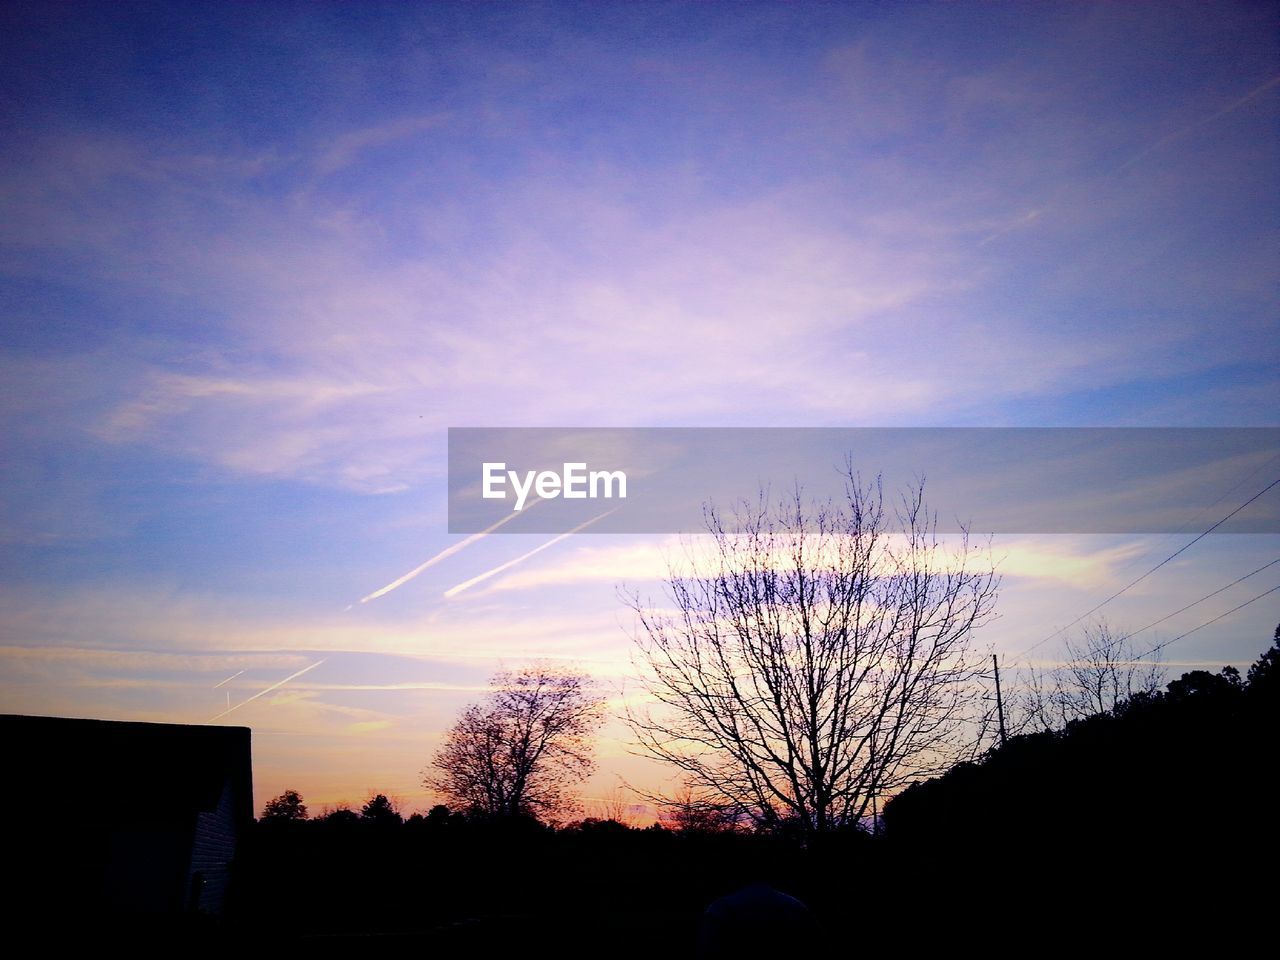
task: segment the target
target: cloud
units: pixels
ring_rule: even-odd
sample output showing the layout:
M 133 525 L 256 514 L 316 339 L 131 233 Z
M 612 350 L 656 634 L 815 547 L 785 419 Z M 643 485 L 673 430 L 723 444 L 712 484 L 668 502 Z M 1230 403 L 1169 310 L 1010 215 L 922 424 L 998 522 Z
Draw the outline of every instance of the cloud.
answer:
M 598 547 L 585 545 L 576 547 L 563 559 L 507 575 L 488 588 L 489 593 L 544 590 L 548 588 L 580 586 L 584 584 L 654 583 L 666 580 L 673 568 L 684 575 L 699 570 L 699 561 L 708 562 L 703 536 L 683 539 L 674 537 L 647 538 L 639 542 Z M 1112 545 L 1100 550 L 1092 537 L 1047 536 L 1038 538 L 996 538 L 991 551 L 1002 577 L 1067 585 L 1076 588 L 1097 588 L 1117 583 L 1118 570 L 1146 552 L 1147 546 L 1140 540 Z M 694 555 L 687 552 L 686 544 L 695 547 Z M 788 558 L 779 556 L 779 563 L 785 566 Z
M 102 193 L 80 190 L 70 175 L 42 194 L 42 208 L 69 209 L 85 221 L 117 220 L 132 191 L 144 191 L 157 211 L 135 213 L 136 242 L 74 230 L 41 241 L 57 249 L 90 242 L 89 267 L 111 277 L 142 312 L 166 312 L 174 295 L 197 298 L 217 320 L 210 325 L 172 325 L 154 343 L 133 339 L 127 361 L 103 355 L 102 397 L 88 422 L 98 437 L 216 464 L 236 474 L 294 479 L 369 493 L 404 491 L 431 481 L 442 470 L 440 430 L 457 423 L 710 424 L 894 424 L 980 415 L 1012 399 L 1121 383 L 1143 376 L 1150 351 L 1191 370 L 1233 355 L 1231 338 L 1216 338 L 1201 352 L 1182 349 L 1202 336 L 1194 325 L 1110 323 L 1104 331 L 1042 320 L 1062 298 L 1046 287 L 1033 301 L 1019 290 L 1017 256 L 974 251 L 975 243 L 1009 227 L 1010 218 L 982 199 L 989 187 L 963 169 L 953 195 L 915 177 L 911 158 L 868 175 L 884 189 L 837 214 L 842 179 L 772 179 L 744 196 L 724 196 L 696 187 L 660 200 L 661 181 L 639 171 L 600 166 L 568 181 L 548 166 L 509 181 L 445 183 L 418 195 L 420 184 L 389 184 L 386 190 L 416 211 L 410 224 L 343 192 L 264 193 L 230 162 L 213 167 L 195 187 L 214 208 L 235 210 L 234 216 L 201 218 L 184 212 L 191 183 L 154 159 L 154 144 L 116 146 Z M 412 132 L 436 123 L 429 118 L 391 121 L 339 135 L 335 155 L 365 184 L 377 183 L 380 166 L 364 152 L 383 142 L 414 151 Z M 1076 203 L 1067 187 L 1073 221 L 1054 228 L 1054 236 L 1107 226 L 1105 206 Z M 1086 249 L 1073 249 L 1054 269 L 1096 279 L 1109 268 Z M 74 382 L 75 354 L 57 361 L 47 383 Z M 924 194 L 910 199 L 902 183 L 918 184 Z
M 487 589 L 494 592 L 530 590 L 577 585 L 594 582 L 611 584 L 659 580 L 667 575 L 669 557 L 678 555 L 681 545 L 678 537 L 646 538 L 638 542 L 605 546 L 576 546 L 564 559 L 540 564 L 535 568 L 518 571 L 503 577 Z
M 351 131 L 340 136 L 329 146 L 315 162 L 315 170 L 322 176 L 331 174 L 348 167 L 367 151 L 399 141 L 432 130 L 447 122 L 447 114 L 436 114 L 422 117 L 407 117 Z
M 97 648 L 77 645 L 46 644 L 27 646 L 9 644 L 0 647 L 0 658 L 10 661 L 49 662 L 71 662 L 82 665 L 128 672 L 176 672 L 217 674 L 240 664 L 250 664 L 215 686 L 219 687 L 250 669 L 279 669 L 297 665 L 302 661 L 299 655 L 286 652 L 253 652 L 235 651 L 223 653 L 162 650 Z
M 295 478 L 369 492 L 392 491 L 419 484 L 440 466 L 429 433 L 458 422 L 717 423 L 911 422 L 945 406 L 967 407 L 1071 382 L 1082 373 L 1102 382 L 1132 370 L 1131 359 L 1149 339 L 1092 346 L 1064 335 L 1054 349 L 1043 349 L 1046 334 L 1005 316 L 989 336 L 968 321 L 939 322 L 938 305 L 960 318 L 965 300 L 997 279 L 961 243 L 981 236 L 972 225 L 948 235 L 945 219 L 910 207 L 896 208 L 896 220 L 869 209 L 851 229 L 825 221 L 826 186 L 779 185 L 740 201 L 707 198 L 653 220 L 634 199 L 639 184 L 608 172 L 574 185 L 546 182 L 478 189 L 471 202 L 495 215 L 497 236 L 478 248 L 471 240 L 440 255 L 415 247 L 389 249 L 377 224 L 335 218 L 332 199 L 272 200 L 211 232 L 199 224 L 164 239 L 167 276 L 196 286 L 224 317 L 213 343 L 167 348 L 123 370 L 115 361 L 114 401 L 91 424 L 99 436 L 113 442 L 142 444 L 209 461 L 239 473 Z M 145 302 L 156 296 L 154 271 L 114 265 Z M 650 376 L 659 369 L 680 391 L 653 391 Z M 113 240 L 97 255 L 106 270 L 118 259 Z M 215 186 L 234 204 L 242 187 L 230 180 Z M 178 370 L 170 357 L 186 351 L 196 359 Z M 162 197 L 177 184 L 160 183 Z
M 373 733 L 384 730 L 392 726 L 392 721 L 386 720 L 378 720 L 376 721 L 361 721 L 351 724 L 347 729 L 349 733 L 356 735 Z
M 1036 539 L 998 540 L 993 549 L 1002 577 L 1094 590 L 1119 586 L 1120 571 L 1145 554 L 1150 547 L 1140 540 L 1120 543 L 1100 549 L 1088 538 L 1055 536 Z
M 268 611 L 241 605 L 232 608 L 216 595 L 175 597 L 140 589 L 136 593 L 70 587 L 55 598 L 13 589 L 0 594 L 6 613 L 6 645 L 0 649 L 23 661 L 78 662 L 124 671 L 200 672 L 208 675 L 210 686 L 241 667 L 294 671 L 312 659 L 346 653 L 395 655 L 444 664 L 491 666 L 498 659 L 519 661 L 531 658 L 612 658 L 626 643 L 616 619 L 617 604 L 610 593 L 596 607 L 567 610 L 551 607 L 519 621 L 501 608 L 477 604 L 388 611 L 386 617 Z

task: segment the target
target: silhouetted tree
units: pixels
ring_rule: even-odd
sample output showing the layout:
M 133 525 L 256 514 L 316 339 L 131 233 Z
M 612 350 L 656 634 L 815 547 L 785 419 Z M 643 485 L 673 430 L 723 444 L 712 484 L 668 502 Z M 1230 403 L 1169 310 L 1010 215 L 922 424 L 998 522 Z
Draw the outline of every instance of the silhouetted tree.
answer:
M 1254 696 L 1268 695 L 1273 696 L 1280 691 L 1280 624 L 1278 624 L 1273 635 L 1273 644 L 1250 668 L 1247 674 L 1248 688 Z
M 585 675 L 550 664 L 535 664 L 517 672 L 501 672 L 490 681 L 494 691 L 481 703 L 469 706 L 448 734 L 424 775 L 423 783 L 462 807 L 485 815 L 506 817 L 554 815 L 572 806 L 567 790 L 592 772 L 593 735 L 602 719 L 603 700 L 591 692 Z
M 360 815 L 346 805 L 340 805 L 334 808 L 326 810 L 321 819 L 324 824 L 337 828 L 352 828 L 360 822 Z
M 630 596 L 639 624 L 636 640 L 643 687 L 657 707 L 628 716 L 643 752 L 675 766 L 703 801 L 730 805 L 764 827 L 794 825 L 803 832 L 822 832 L 857 822 L 870 813 L 873 799 L 946 767 L 974 747 L 983 663 L 972 647 L 972 631 L 992 614 L 999 580 L 988 559 L 981 560 L 963 532 L 948 551 L 924 502 L 922 483 L 906 492 L 896 510 L 886 511 L 879 482 L 864 486 L 851 470 L 841 504 L 807 505 L 799 492 L 773 509 L 762 494 L 758 505 L 739 510 L 728 525 L 712 506 L 706 509 L 709 547 L 701 553 L 690 547 L 688 571 L 669 570 L 667 611 Z
M 280 795 L 267 802 L 263 807 L 262 819 L 270 821 L 286 821 L 305 820 L 308 816 L 308 811 L 301 795 L 296 790 L 286 790 Z
M 1216 674 L 1206 670 L 1190 670 L 1168 684 L 1168 698 L 1174 701 L 1211 697 L 1221 698 L 1236 695 L 1242 691 L 1243 685 L 1238 670 L 1228 665 Z
M 360 815 L 363 820 L 382 825 L 398 825 L 404 821 L 395 803 L 383 794 L 379 793 L 370 798 L 362 807 Z
M 658 820 L 665 828 L 676 832 L 692 834 L 719 833 L 737 829 L 733 810 L 720 803 L 699 797 L 692 789 L 686 786 L 674 797 L 669 799 L 662 804 Z
M 428 825 L 434 827 L 443 827 L 453 822 L 460 822 L 462 818 L 460 814 L 452 812 L 446 805 L 438 804 L 430 808 L 426 816 L 425 820 Z
M 941 777 L 911 786 L 891 800 L 884 814 L 889 840 L 905 858 L 907 873 L 935 878 L 959 871 L 980 890 L 998 879 L 1011 893 L 1040 903 L 1053 887 L 1063 892 L 1090 889 L 1111 868 L 1153 907 L 1167 909 L 1170 897 L 1194 889 L 1196 910 L 1208 896 L 1231 904 L 1257 892 L 1250 865 L 1273 860 L 1278 838 L 1270 757 L 1275 755 L 1280 727 L 1274 723 L 1276 703 L 1254 686 L 1279 659 L 1272 648 L 1252 666 L 1245 681 L 1236 667 L 1189 671 L 1167 684 L 1167 692 L 1137 693 L 1108 710 L 1070 721 L 1063 728 L 1016 736 L 975 763 L 959 765 Z M 1051 867 L 1030 883 L 1008 884 L 1008 865 L 1024 856 L 1029 842 Z M 1107 857 L 1115 850 L 1127 851 L 1124 861 L 1107 867 Z M 1239 840 L 1223 841 L 1224 825 Z M 1202 876 L 1213 881 L 1196 886 Z
M 1160 690 L 1164 680 L 1164 671 L 1156 654 L 1143 659 L 1129 636 L 1100 619 L 1083 628 L 1080 638 L 1066 641 L 1066 659 L 1062 664 L 1048 671 L 1030 670 L 1027 688 L 1017 702 L 1020 708 L 1013 725 L 1016 731 L 1060 729 L 1072 721 L 1115 710 L 1119 705 L 1139 695 L 1148 696 Z
M 616 787 L 606 796 L 592 799 L 588 807 L 590 815 L 596 819 L 603 821 L 613 821 L 621 824 L 630 825 L 632 818 L 632 803 L 620 787 Z

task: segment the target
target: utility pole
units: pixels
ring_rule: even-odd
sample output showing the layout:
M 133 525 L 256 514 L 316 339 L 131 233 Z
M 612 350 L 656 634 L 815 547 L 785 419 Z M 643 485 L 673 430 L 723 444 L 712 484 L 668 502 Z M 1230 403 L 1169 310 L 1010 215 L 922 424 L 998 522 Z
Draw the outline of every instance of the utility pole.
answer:
M 1007 740 L 999 671 L 997 654 L 992 653 L 996 691 L 996 697 L 997 701 L 1000 737 L 1002 746 L 1004 746 Z

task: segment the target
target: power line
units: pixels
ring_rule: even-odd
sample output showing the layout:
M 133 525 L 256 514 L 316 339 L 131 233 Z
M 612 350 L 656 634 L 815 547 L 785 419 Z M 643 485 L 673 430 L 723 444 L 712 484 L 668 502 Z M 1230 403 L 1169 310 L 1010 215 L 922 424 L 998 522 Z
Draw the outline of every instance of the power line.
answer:
M 1258 474 L 1270 468 L 1272 464 L 1280 459 L 1280 452 L 1260 464 L 1246 476 L 1212 502 L 1203 507 L 1184 523 L 1179 528 L 1175 533 L 1180 533 L 1193 526 L 1201 516 L 1225 500 L 1250 481 Z
M 1170 555 L 1127 585 L 1069 623 L 1053 632 L 1015 656 L 1020 659 L 1061 634 L 1097 611 L 1141 582 L 1240 512 L 1280 483 L 1280 476 L 1267 486 Z
M 1218 621 L 1268 595 L 1280 590 L 1280 584 L 1266 591 L 1213 618 L 1182 634 L 1156 645 L 1134 659 L 1141 660 L 1196 632 L 1201 629 Z
M 1279 557 L 1260 567 L 1238 578 L 1230 583 L 1171 613 L 1127 635 L 1130 638 L 1164 622 L 1181 613 L 1225 591 L 1235 585 L 1280 562 Z

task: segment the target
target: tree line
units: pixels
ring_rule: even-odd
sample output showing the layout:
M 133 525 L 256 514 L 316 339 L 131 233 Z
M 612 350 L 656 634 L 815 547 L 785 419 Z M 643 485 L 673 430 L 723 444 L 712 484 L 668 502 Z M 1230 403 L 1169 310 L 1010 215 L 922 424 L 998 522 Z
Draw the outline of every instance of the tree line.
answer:
M 662 597 L 622 592 L 634 615 L 640 703 L 622 708 L 638 753 L 661 761 L 678 775 L 674 794 L 641 798 L 687 821 L 810 836 L 872 826 L 887 801 L 908 787 L 982 757 L 998 735 L 987 652 L 979 649 L 975 635 L 994 614 L 1000 580 L 988 546 L 973 541 L 966 530 L 946 541 L 925 501 L 923 481 L 891 498 L 879 478 L 865 483 L 849 465 L 841 501 L 807 502 L 799 490 L 775 503 L 765 494 L 725 515 L 708 504 L 705 533 L 670 561 Z M 586 674 L 560 664 L 539 662 L 493 676 L 488 696 L 463 711 L 424 770 L 422 782 L 454 811 L 476 818 L 512 817 L 564 823 L 579 811 L 574 789 L 593 771 L 594 736 L 605 718 L 606 699 Z M 1099 619 L 1066 641 L 1066 657 L 1057 668 L 1028 670 L 1025 684 L 1002 704 L 1012 733 L 1052 731 L 1158 691 L 1165 676 L 1157 659 L 1144 659 L 1124 633 Z M 297 808 L 283 801 L 264 816 L 296 816 Z
M 751 883 L 765 883 L 799 898 L 814 911 L 830 944 L 893 950 L 906 930 L 916 945 L 951 938 L 989 912 L 1005 936 L 1032 937 L 1062 926 L 1065 936 L 1102 938 L 1110 944 L 1157 939 L 1195 917 L 1235 917 L 1247 929 L 1251 909 L 1264 910 L 1268 887 L 1254 880 L 1278 852 L 1272 771 L 1280 719 L 1280 630 L 1278 626 L 1271 647 L 1250 669 L 1195 670 L 1054 730 L 1027 728 L 938 777 L 918 782 L 886 801 L 877 830 L 854 828 L 819 834 L 753 829 L 685 795 L 656 824 L 642 828 L 590 815 L 555 827 L 537 819 L 440 806 L 404 818 L 386 796 L 376 795 L 359 808 L 309 817 L 304 799 L 290 790 L 269 802 L 241 860 L 238 916 L 257 933 L 291 939 L 301 930 L 319 937 L 409 930 L 443 949 L 466 949 L 479 935 L 500 946 L 526 946 L 532 930 L 552 931 L 570 954 L 578 944 L 625 942 L 638 949 L 688 956 L 707 903 Z
M 987 547 L 964 535 L 943 543 L 918 486 L 888 504 L 878 481 L 864 485 L 851 473 L 843 502 L 746 504 L 728 518 L 708 509 L 708 534 L 671 561 L 663 598 L 623 594 L 636 615 L 635 650 L 646 704 L 624 711 L 639 750 L 680 774 L 673 794 L 646 797 L 662 811 L 656 824 L 637 829 L 615 812 L 585 817 L 574 790 L 593 768 L 592 747 L 607 701 L 585 673 L 544 661 L 494 675 L 488 695 L 464 709 L 423 772 L 423 783 L 446 802 L 407 817 L 385 794 L 314 819 L 294 790 L 268 802 L 243 865 L 245 913 L 269 929 L 364 932 L 414 927 L 442 948 L 468 949 L 478 935 L 495 944 L 523 948 L 534 928 L 627 942 L 633 949 L 687 955 L 706 904 L 754 882 L 785 891 L 812 907 L 831 943 L 898 950 L 905 930 L 916 945 L 953 934 L 997 902 L 1006 926 L 1031 923 L 1046 910 L 1090 910 L 1094 933 L 1115 945 L 1116 924 L 1127 918 L 1251 902 L 1247 871 L 1273 861 L 1277 833 L 1270 786 L 1280 715 L 1280 638 L 1250 670 L 1193 671 L 1167 683 L 1162 665 L 1142 656 L 1125 633 L 1098 619 L 1068 641 L 1059 665 L 1031 669 L 1006 704 L 1007 731 L 997 726 L 986 652 L 978 649 L 975 632 L 994 614 L 999 578 Z

